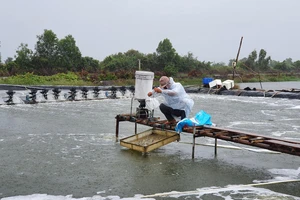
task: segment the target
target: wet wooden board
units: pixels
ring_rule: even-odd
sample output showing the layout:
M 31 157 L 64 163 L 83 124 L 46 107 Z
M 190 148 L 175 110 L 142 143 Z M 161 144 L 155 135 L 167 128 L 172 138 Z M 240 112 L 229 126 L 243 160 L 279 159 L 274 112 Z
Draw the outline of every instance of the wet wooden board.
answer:
M 288 147 L 300 149 L 300 144 L 293 143 L 289 142 L 274 140 L 267 140 L 264 142 L 271 144 L 269 145 L 282 146 L 286 146 Z
M 193 138 L 200 137 L 209 137 L 223 140 L 256 147 L 270 150 L 285 153 L 292 155 L 300 156 L 300 141 L 293 141 L 257 134 L 238 130 L 234 130 L 225 128 L 211 127 L 212 126 L 202 125 L 204 126 L 188 127 L 184 127 L 182 132 L 189 133 L 193 133 Z M 116 138 L 118 138 L 118 126 L 119 122 L 123 121 L 127 121 L 152 127 L 156 129 L 174 131 L 175 127 L 174 125 L 165 125 L 163 120 L 159 120 L 159 118 L 143 119 L 138 119 L 133 116 L 127 115 L 117 115 L 116 118 L 117 125 L 116 128 Z
M 120 145 L 128 148 L 131 149 L 145 153 L 153 150 L 180 139 L 180 135 L 173 131 L 165 130 L 161 130 L 152 129 L 133 135 L 120 140 Z

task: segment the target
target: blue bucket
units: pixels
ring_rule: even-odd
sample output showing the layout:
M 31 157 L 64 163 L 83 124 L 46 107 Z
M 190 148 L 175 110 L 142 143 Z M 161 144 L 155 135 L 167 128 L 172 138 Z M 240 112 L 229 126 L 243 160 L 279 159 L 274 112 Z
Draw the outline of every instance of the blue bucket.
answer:
M 204 86 L 209 85 L 209 82 L 213 81 L 213 78 L 211 78 L 205 77 L 207 78 L 203 78 L 202 81 L 202 82 Z

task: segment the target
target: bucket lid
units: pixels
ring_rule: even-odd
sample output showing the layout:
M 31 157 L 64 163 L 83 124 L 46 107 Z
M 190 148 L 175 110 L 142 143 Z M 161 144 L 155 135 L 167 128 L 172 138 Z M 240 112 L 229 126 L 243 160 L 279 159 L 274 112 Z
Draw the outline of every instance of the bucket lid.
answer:
M 154 78 L 154 73 L 149 71 L 136 71 L 135 73 L 135 77 L 139 79 L 148 80 L 150 80 Z

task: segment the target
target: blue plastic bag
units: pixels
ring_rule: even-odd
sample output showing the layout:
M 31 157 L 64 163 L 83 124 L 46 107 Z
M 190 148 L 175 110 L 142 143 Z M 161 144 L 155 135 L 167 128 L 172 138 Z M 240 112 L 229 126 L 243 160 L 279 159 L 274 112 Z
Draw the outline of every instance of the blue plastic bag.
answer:
M 212 125 L 211 118 L 211 116 L 209 114 L 202 110 L 195 115 L 195 117 L 191 118 L 190 119 L 186 118 L 178 122 L 175 128 L 175 131 L 179 133 L 182 132 L 183 127 L 186 126 L 192 127 L 193 126 L 208 125 Z

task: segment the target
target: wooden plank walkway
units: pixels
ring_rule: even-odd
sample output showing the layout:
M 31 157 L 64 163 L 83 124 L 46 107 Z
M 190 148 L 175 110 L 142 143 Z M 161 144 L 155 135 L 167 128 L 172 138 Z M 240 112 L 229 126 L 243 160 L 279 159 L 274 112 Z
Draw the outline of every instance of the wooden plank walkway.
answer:
M 207 126 L 206 125 L 202 126 L 188 127 L 183 128 L 183 132 L 187 133 L 191 133 L 193 136 L 193 148 L 192 157 L 194 157 L 195 138 L 200 137 L 206 137 L 215 138 L 215 155 L 217 152 L 217 139 L 228 141 L 241 144 L 279 152 L 297 156 L 300 156 L 300 142 L 297 142 L 288 140 L 284 140 L 276 138 L 268 137 L 262 135 L 240 131 L 222 128 Z M 135 134 L 137 134 L 137 124 L 140 124 L 152 127 L 158 129 L 172 130 L 173 132 L 175 129 L 175 125 L 165 125 L 166 120 L 160 120 L 157 118 L 137 119 L 134 115 L 126 114 L 121 114 L 116 116 L 116 139 L 118 142 L 119 130 L 119 122 L 126 121 L 135 123 Z

